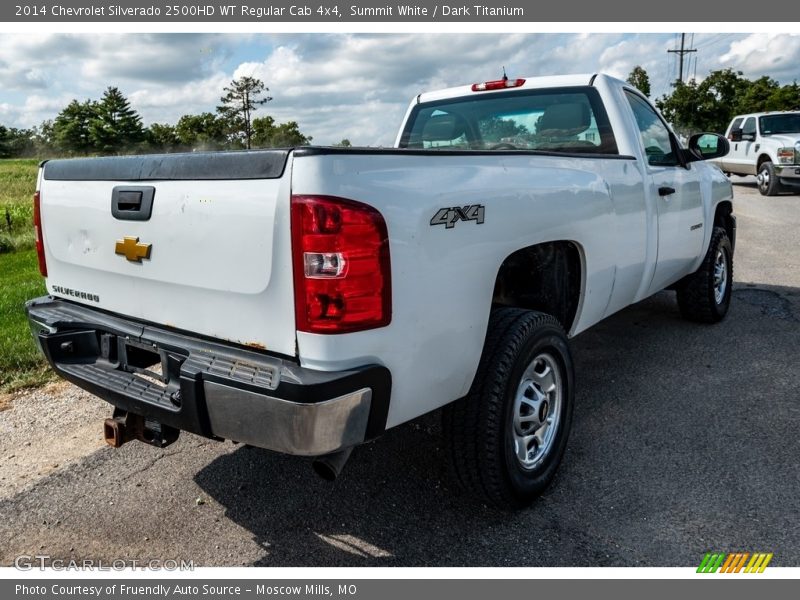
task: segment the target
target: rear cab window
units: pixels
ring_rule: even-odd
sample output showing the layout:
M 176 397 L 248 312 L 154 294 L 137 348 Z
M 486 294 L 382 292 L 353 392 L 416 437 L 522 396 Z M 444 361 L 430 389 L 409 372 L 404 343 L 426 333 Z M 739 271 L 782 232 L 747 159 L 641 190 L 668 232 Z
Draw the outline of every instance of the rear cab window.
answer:
M 410 114 L 399 144 L 399 148 L 435 150 L 520 150 L 562 153 L 618 154 L 617 144 L 597 89 L 589 87 L 576 87 L 481 94 L 417 105 Z

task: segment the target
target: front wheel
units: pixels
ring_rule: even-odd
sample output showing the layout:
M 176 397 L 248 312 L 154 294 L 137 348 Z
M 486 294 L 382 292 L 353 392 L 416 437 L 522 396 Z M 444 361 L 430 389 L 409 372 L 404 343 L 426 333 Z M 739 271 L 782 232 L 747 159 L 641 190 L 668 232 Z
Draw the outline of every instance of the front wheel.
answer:
M 695 322 L 714 323 L 721 321 L 729 310 L 733 283 L 733 253 L 731 244 L 725 228 L 715 226 L 707 253 L 699 269 L 680 282 L 677 287 L 677 298 L 680 311 L 684 317 Z
M 488 503 L 505 510 L 525 507 L 544 491 L 553 478 L 565 451 L 572 415 L 574 369 L 565 334 L 555 318 L 547 314 L 513 308 L 500 308 L 492 312 L 483 353 L 475 379 L 467 396 L 447 407 L 443 415 L 444 428 L 455 472 L 462 486 Z
M 768 196 L 776 196 L 781 189 L 780 183 L 774 171 L 773 163 L 769 161 L 765 161 L 759 168 L 757 176 L 758 189 L 761 195 Z

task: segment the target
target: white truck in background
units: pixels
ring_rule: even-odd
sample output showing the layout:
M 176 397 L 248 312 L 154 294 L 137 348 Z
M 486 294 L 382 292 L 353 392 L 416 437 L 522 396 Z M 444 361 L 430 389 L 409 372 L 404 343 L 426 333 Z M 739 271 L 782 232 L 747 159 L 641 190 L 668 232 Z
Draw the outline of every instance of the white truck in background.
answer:
M 766 196 L 773 196 L 783 191 L 800 191 L 800 112 L 794 111 L 756 113 L 736 116 L 729 125 L 725 134 L 730 143 L 730 150 L 726 155 L 712 159 L 724 172 L 741 176 L 754 175 L 757 180 L 759 192 Z
M 161 447 L 176 440 L 180 429 L 216 439 L 230 439 L 288 454 L 314 456 L 318 473 L 336 477 L 353 448 L 400 424 L 441 407 L 456 474 L 463 485 L 487 502 L 505 509 L 526 506 L 548 486 L 564 453 L 573 410 L 574 376 L 568 340 L 609 315 L 668 287 L 676 290 L 680 311 L 691 320 L 710 324 L 724 318 L 730 302 L 736 226 L 730 181 L 703 160 L 727 153 L 727 139 L 710 134 L 694 136 L 685 150 L 652 105 L 632 86 L 603 74 L 495 80 L 419 95 L 411 102 L 394 149 L 302 148 L 241 152 L 54 160 L 41 164 L 35 200 L 36 247 L 49 295 L 26 304 L 33 333 L 55 372 L 113 404 L 115 414 L 105 422 L 105 437 L 113 447 L 135 438 Z

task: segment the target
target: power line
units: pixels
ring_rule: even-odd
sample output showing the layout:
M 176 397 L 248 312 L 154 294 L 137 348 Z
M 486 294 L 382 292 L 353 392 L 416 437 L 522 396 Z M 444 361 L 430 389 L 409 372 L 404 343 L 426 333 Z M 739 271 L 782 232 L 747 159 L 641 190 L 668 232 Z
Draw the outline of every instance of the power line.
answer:
M 686 34 L 682 32 L 681 36 L 681 40 L 680 49 L 675 48 L 667 50 L 668 53 L 674 53 L 678 55 L 679 59 L 679 76 L 677 81 L 683 83 L 684 61 L 684 55 L 692 53 L 696 53 L 698 49 L 690 48 L 685 48 L 685 38 Z

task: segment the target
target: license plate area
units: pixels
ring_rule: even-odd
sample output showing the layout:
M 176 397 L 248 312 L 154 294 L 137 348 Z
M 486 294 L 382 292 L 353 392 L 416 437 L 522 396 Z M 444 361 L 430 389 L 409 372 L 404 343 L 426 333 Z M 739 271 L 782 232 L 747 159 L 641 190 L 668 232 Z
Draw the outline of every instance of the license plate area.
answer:
M 152 384 L 165 390 L 169 387 L 177 387 L 179 381 L 181 364 L 185 360 L 185 356 L 159 348 L 157 345 L 130 339 L 123 338 L 118 340 L 117 348 L 118 360 L 121 369 L 134 374 Z

